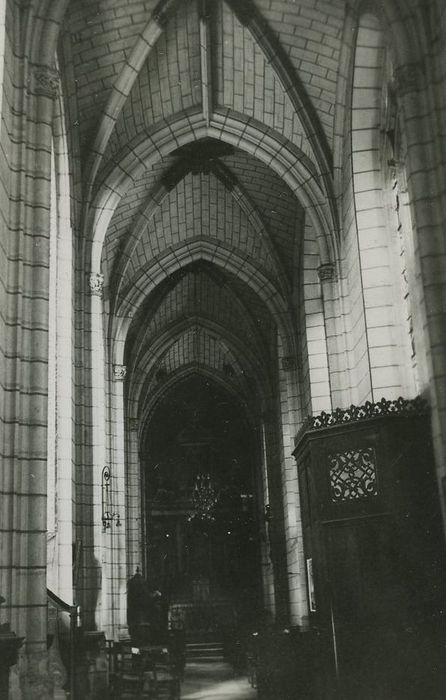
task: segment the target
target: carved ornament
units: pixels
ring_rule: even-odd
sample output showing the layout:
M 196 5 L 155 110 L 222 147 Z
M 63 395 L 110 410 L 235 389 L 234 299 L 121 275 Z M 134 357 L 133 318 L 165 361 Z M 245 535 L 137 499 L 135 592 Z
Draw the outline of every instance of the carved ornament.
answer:
M 47 67 L 45 68 L 40 68 L 35 70 L 33 75 L 34 79 L 34 90 L 36 94 L 46 96 L 52 99 L 57 97 L 59 89 L 59 74 L 53 69 Z
M 335 278 L 335 267 L 334 263 L 330 262 L 329 263 L 325 263 L 319 266 L 317 270 L 320 282 L 329 281 L 333 281 Z
M 113 379 L 116 381 L 122 381 L 125 379 L 127 371 L 127 367 L 124 365 L 119 364 L 115 364 L 114 366 L 113 364 Z
M 388 400 L 384 398 L 375 403 L 368 401 L 364 404 L 360 406 L 352 405 L 346 409 L 338 408 L 330 413 L 324 411 L 317 415 L 313 416 L 308 416 L 298 433 L 295 440 L 296 446 L 306 432 L 375 418 L 380 418 L 386 416 L 405 416 L 410 417 L 426 415 L 429 410 L 428 404 L 426 400 L 419 396 L 414 399 L 404 399 L 402 396 L 395 400 Z
M 103 295 L 104 275 L 101 273 L 91 273 L 89 276 L 89 287 L 92 295 L 102 297 Z

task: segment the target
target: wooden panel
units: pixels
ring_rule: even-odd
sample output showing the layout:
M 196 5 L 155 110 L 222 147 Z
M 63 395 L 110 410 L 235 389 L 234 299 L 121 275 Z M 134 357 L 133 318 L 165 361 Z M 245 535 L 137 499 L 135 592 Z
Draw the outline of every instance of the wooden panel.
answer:
M 440 698 L 446 659 L 438 659 L 445 644 L 439 643 L 439 651 L 433 651 L 432 640 L 443 636 L 442 610 L 445 606 L 446 568 L 438 499 L 433 473 L 433 459 L 428 421 L 425 417 L 388 415 L 377 420 L 366 420 L 337 425 L 308 433 L 295 452 L 298 464 L 302 505 L 305 557 L 312 559 L 317 610 L 309 615 L 312 624 L 331 638 L 332 644 L 325 647 L 326 658 L 321 659 L 321 669 L 332 676 L 333 696 L 327 681 L 320 700 L 333 697 L 349 700 L 415 700 L 421 697 Z M 336 663 L 331 665 L 331 652 Z

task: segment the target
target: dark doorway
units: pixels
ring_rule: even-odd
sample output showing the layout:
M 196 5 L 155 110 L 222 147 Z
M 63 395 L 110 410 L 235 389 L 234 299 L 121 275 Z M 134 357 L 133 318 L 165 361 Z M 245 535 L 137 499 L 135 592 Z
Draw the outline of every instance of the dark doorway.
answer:
M 231 394 L 209 379 L 193 375 L 172 387 L 158 404 L 146 429 L 142 455 L 145 490 L 147 577 L 152 588 L 160 590 L 168 604 L 171 623 L 184 625 L 189 638 L 210 638 L 223 635 L 226 627 L 247 626 L 258 613 L 261 587 L 255 468 L 257 450 L 256 435 L 241 404 Z

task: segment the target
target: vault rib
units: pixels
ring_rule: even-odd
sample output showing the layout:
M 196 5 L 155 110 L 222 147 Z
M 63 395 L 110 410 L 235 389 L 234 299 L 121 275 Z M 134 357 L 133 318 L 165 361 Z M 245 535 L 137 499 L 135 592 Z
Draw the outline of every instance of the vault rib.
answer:
M 203 116 L 206 122 L 207 126 L 209 126 L 212 114 L 213 106 L 212 63 L 211 52 L 211 28 L 210 24 L 211 16 L 211 9 L 209 0 L 200 0 L 200 17 L 199 21 L 200 31 L 200 52 L 201 74 L 202 104 Z

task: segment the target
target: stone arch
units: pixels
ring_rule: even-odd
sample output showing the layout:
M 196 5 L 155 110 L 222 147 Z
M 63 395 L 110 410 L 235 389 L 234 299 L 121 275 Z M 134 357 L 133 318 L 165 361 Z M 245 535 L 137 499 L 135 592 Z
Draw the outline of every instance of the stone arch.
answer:
M 180 368 L 163 382 L 157 390 L 152 393 L 143 413 L 137 422 L 138 430 L 129 431 L 127 435 L 126 456 L 126 518 L 127 522 L 126 533 L 128 560 L 128 570 L 129 576 L 133 573 L 137 565 L 142 566 L 145 558 L 143 550 L 142 533 L 145 511 L 141 498 L 141 481 L 140 444 L 144 437 L 145 430 L 161 398 L 176 385 L 190 377 L 198 374 L 198 368 L 192 364 Z M 233 385 L 227 376 L 205 367 L 200 367 L 199 374 L 229 394 L 243 409 L 249 425 L 254 429 L 257 425 L 258 417 L 252 409 L 251 405 L 241 396 L 239 387 Z M 127 423 L 135 420 L 136 407 L 133 403 L 127 406 L 128 416 Z
M 87 168 L 87 200 L 90 199 L 94 181 L 111 135 L 128 97 L 143 65 L 164 29 L 164 27 L 179 0 L 169 0 L 165 2 L 161 0 L 154 9 L 151 17 L 135 44 L 130 55 L 115 82 L 103 113 L 102 119 L 96 134 Z
M 218 334 L 228 346 L 230 350 L 234 350 L 246 365 L 255 379 L 261 395 L 261 387 L 266 385 L 271 392 L 272 390 L 269 384 L 269 379 L 263 368 L 259 367 L 259 359 L 247 348 L 243 347 L 239 339 L 218 324 L 209 319 L 199 318 L 194 323 L 214 334 Z M 173 342 L 184 334 L 191 327 L 191 321 L 187 319 L 178 322 L 154 338 L 153 342 L 142 358 L 138 372 L 142 377 L 146 378 L 154 365 Z M 140 397 L 144 391 L 145 380 L 136 384 L 133 381 L 129 391 L 128 402 L 135 408 L 139 405 Z
M 141 426 L 147 423 L 151 414 L 152 414 L 161 395 L 167 391 L 178 382 L 191 375 L 197 374 L 197 368 L 193 365 L 187 365 L 178 370 L 160 387 L 159 391 L 154 393 L 141 418 Z M 240 403 L 240 393 L 222 373 L 218 374 L 204 367 L 199 370 L 202 375 L 207 377 L 227 391 Z M 257 416 L 252 411 L 247 403 L 243 402 L 243 405 L 249 418 L 251 425 L 255 425 Z
M 317 230 L 321 232 L 321 259 L 325 262 L 336 260 L 337 245 L 333 233 L 336 229 L 327 206 L 326 197 L 311 166 L 296 148 L 284 142 L 273 132 L 250 120 L 243 120 L 242 115 L 214 114 L 208 126 L 200 113 L 195 113 L 161 125 L 151 134 L 144 134 L 138 143 L 133 144 L 103 181 L 91 206 L 88 219 L 88 229 L 91 233 L 87 263 L 93 271 L 99 271 L 102 247 L 109 222 L 120 199 L 131 183 L 142 171 L 179 147 L 206 137 L 215 138 L 236 146 L 260 159 L 275 171 L 289 186 L 306 208 Z
M 249 333 L 255 341 L 256 349 L 266 350 L 266 346 L 260 337 L 253 322 L 250 310 L 241 300 L 234 290 L 226 285 L 225 293 L 229 298 L 230 302 L 235 306 L 236 310 L 242 317 L 246 316 L 249 321 Z M 135 346 L 140 347 L 144 347 L 147 341 L 149 332 L 147 328 L 143 327 L 135 340 Z M 137 353 L 135 359 L 132 358 L 132 365 L 137 365 L 140 355 Z M 223 330 L 223 324 L 212 319 L 212 323 Z M 224 278 L 220 272 L 216 283 L 224 283 Z M 116 362 L 123 363 L 124 359 L 122 355 Z M 203 315 L 204 319 L 211 320 L 211 316 Z M 169 292 L 162 297 L 165 299 L 169 296 Z M 179 318 L 181 323 L 181 316 Z
M 164 184 L 160 184 L 148 197 L 135 225 L 127 237 L 122 253 L 119 257 L 117 267 L 113 270 L 112 279 L 109 286 L 114 290 L 114 304 L 119 304 L 119 296 L 126 269 L 134 251 L 140 240 L 149 222 L 170 192 Z M 246 215 L 249 221 L 265 243 L 277 270 L 277 275 L 280 285 L 285 287 L 284 293 L 288 293 L 286 276 L 281 262 L 277 254 L 269 232 L 259 214 L 255 205 L 238 181 L 231 190 L 217 168 L 210 170 L 223 186 L 231 195 Z M 116 291 L 114 287 L 114 280 L 116 280 Z M 220 165 L 224 172 L 227 169 Z
M 140 305 L 150 289 L 153 289 L 163 280 L 185 265 L 198 260 L 207 260 L 236 275 L 250 287 L 268 307 L 280 330 L 287 354 L 294 355 L 295 342 L 294 338 L 295 332 L 291 322 L 288 305 L 282 297 L 273 282 L 260 270 L 256 266 L 234 251 L 211 241 L 199 239 L 183 243 L 154 262 L 148 270 L 142 270 L 142 274 L 151 286 L 138 287 L 138 281 L 134 282 L 125 297 L 125 303 L 120 310 L 120 321 L 121 331 L 118 336 L 113 329 L 111 335 L 113 342 L 122 343 L 124 339 L 122 333 L 128 325 L 129 321 L 122 322 L 122 318 L 130 317 Z

